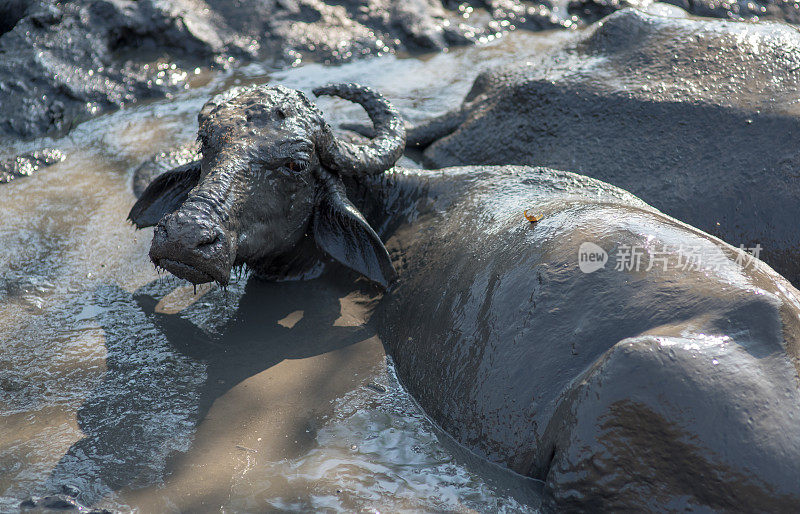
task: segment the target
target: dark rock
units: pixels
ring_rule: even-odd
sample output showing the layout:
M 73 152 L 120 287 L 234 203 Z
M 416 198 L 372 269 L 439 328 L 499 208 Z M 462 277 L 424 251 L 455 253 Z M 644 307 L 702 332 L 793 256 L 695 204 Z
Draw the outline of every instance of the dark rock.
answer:
M 72 510 L 78 511 L 81 508 L 75 499 L 64 495 L 52 495 L 54 496 L 38 497 L 33 497 L 21 502 L 20 507 L 24 509 L 33 509 L 63 511 Z
M 24 384 L 20 381 L 14 378 L 8 377 L 0 377 L 0 390 L 7 392 L 16 392 L 20 391 L 24 388 Z
M 13 29 L 26 14 L 28 2 L 24 0 L 7 0 L 0 5 L 0 36 L 5 33 Z
M 77 498 L 81 492 L 77 487 L 70 485 L 66 484 L 62 484 L 61 488 L 63 494 L 73 498 Z
M 765 20 L 780 21 L 796 24 L 800 21 L 800 12 L 795 1 L 786 0 L 660 0 L 666 3 L 674 5 L 696 16 L 711 17 L 742 21 L 756 22 Z M 569 0 L 567 8 L 568 13 L 586 22 L 590 22 L 599 19 L 620 9 L 628 7 L 644 7 L 652 3 L 652 0 Z
M 466 15 L 470 14 L 472 6 L 488 11 L 491 20 L 487 26 L 497 34 L 509 30 L 519 29 L 538 30 L 543 30 L 555 28 L 574 28 L 583 22 L 575 16 L 566 16 L 558 14 L 559 8 L 563 5 L 563 0 L 545 0 L 538 2 L 523 2 L 516 0 L 483 0 L 471 2 L 453 2 L 455 8 Z
M 653 0 L 575 0 L 571 0 L 568 5 L 568 12 L 572 15 L 589 22 L 596 21 L 617 11 L 629 7 L 640 8 L 644 8 L 652 4 Z
M 387 392 L 387 389 L 383 385 L 375 383 L 369 383 L 365 386 L 367 387 L 378 393 L 382 394 Z
M 72 511 L 88 514 L 113 514 L 112 511 L 105 509 L 89 509 L 82 505 L 70 494 L 61 494 L 42 497 L 32 497 L 20 503 L 20 509 L 24 512 L 38 512 L 42 513 Z
M 482 3 L 496 16 L 473 25 L 464 6 L 445 7 L 440 0 L 419 0 L 396 2 L 389 0 L 244 0 L 240 2 L 209 0 L 201 10 L 190 0 L 80 0 L 68 3 L 51 0 L 11 1 L 0 7 L 0 135 L 26 138 L 64 134 L 73 126 L 90 117 L 119 108 L 140 99 L 164 97 L 185 87 L 187 75 L 197 66 L 220 68 L 256 58 L 292 65 L 306 59 L 327 62 L 341 62 L 360 57 L 398 51 L 431 51 L 471 42 L 515 27 L 542 28 L 573 25 L 573 21 L 558 19 L 545 4 L 539 8 L 513 1 Z
M 54 149 L 44 149 L 21 155 L 0 161 L 0 183 L 6 183 L 18 177 L 25 176 L 29 176 L 40 169 L 65 160 L 64 154 L 58 150 Z
M 29 138 L 46 134 L 55 135 L 63 134 L 75 124 L 91 116 L 118 108 L 137 99 L 163 96 L 183 85 L 185 70 L 170 66 L 170 60 L 181 59 L 184 64 L 223 65 L 229 56 L 241 58 L 257 54 L 251 42 L 227 27 L 214 12 L 197 11 L 189 1 L 176 2 L 109 0 L 66 2 L 37 0 L 27 3 L 25 10 L 13 9 L 16 20 L 0 37 L 0 121 L 0 134 Z
M 460 164 L 530 164 L 570 170 L 610 182 L 636 194 L 658 209 L 738 246 L 761 249 L 760 257 L 795 284 L 800 284 L 800 179 L 800 152 L 796 149 L 800 130 L 800 111 L 796 108 L 800 86 L 800 35 L 793 27 L 772 23 L 757 24 L 668 18 L 626 9 L 605 19 L 590 35 L 549 56 L 488 72 L 478 77 L 462 108 L 410 130 L 408 141 L 423 146 L 433 141 L 424 154 L 428 164 L 438 167 Z

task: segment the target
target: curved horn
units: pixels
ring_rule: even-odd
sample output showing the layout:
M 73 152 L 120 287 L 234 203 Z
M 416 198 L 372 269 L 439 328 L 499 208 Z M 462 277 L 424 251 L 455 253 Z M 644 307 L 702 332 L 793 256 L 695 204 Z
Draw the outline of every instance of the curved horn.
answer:
M 375 137 L 366 145 L 355 145 L 336 139 L 329 125 L 323 121 L 323 139 L 318 146 L 318 152 L 322 163 L 341 176 L 359 176 L 380 174 L 393 166 L 402 155 L 405 145 L 406 135 L 403 121 L 397 110 L 379 93 L 368 87 L 352 83 L 346 84 L 330 84 L 313 90 L 316 96 L 325 95 L 337 96 L 360 104 L 367 112 L 375 128 Z

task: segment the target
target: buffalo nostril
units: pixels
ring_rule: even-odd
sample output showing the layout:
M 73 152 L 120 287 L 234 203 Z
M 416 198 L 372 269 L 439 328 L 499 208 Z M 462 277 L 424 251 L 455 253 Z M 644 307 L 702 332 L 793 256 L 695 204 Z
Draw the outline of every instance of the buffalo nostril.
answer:
M 168 215 L 160 220 L 154 228 L 155 232 L 164 236 L 162 237 L 169 238 L 179 230 L 179 226 L 174 217 L 174 215 Z
M 220 240 L 220 233 L 206 233 L 201 236 L 197 243 L 197 247 L 201 247 L 214 245 L 216 243 Z

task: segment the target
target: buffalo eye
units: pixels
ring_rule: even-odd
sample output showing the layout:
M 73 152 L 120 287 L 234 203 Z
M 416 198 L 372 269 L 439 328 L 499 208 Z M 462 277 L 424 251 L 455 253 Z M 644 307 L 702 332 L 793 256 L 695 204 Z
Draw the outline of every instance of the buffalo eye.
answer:
M 294 172 L 298 172 L 304 170 L 306 167 L 306 163 L 298 161 L 289 161 L 286 166 L 290 170 Z

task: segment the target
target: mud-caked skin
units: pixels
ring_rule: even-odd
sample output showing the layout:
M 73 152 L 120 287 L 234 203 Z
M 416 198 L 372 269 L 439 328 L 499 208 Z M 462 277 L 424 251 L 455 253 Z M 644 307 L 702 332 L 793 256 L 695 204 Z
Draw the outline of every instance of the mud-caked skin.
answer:
M 486 458 L 544 482 L 547 505 L 559 509 L 774 511 L 792 509 L 800 500 L 800 292 L 762 262 L 717 239 L 665 215 L 619 188 L 572 173 L 532 167 L 466 167 L 431 170 L 390 169 L 404 140 L 400 116 L 377 93 L 352 84 L 321 89 L 363 103 L 376 125 L 374 140 L 362 146 L 343 146 L 332 139 L 317 110 L 299 93 L 280 87 L 236 90 L 210 101 L 199 115 L 203 159 L 157 177 L 132 210 L 131 217 L 138 225 L 157 223 L 151 255 L 156 263 L 191 281 L 224 280 L 228 263 L 250 258 L 310 265 L 330 257 L 385 286 L 398 271 L 398 280 L 381 301 L 373 319 L 405 385 L 432 418 L 459 441 Z M 596 255 L 608 255 L 604 265 L 581 269 L 579 252 L 586 242 Z M 211 249 L 197 251 L 196 240 L 203 238 Z M 523 217 L 524 211 L 540 220 L 533 224 Z
M 668 217 L 621 190 L 590 178 L 541 168 L 483 166 L 409 172 L 392 180 L 423 183 L 421 197 L 409 208 L 407 195 L 383 212 L 387 219 L 403 208 L 415 217 L 386 239 L 400 276 L 373 318 L 405 386 L 433 419 L 463 444 L 487 458 L 545 482 L 546 503 L 557 511 L 672 511 L 676 510 L 753 511 L 789 511 L 800 501 L 800 344 L 800 293 L 774 271 L 715 238 Z M 608 254 L 606 265 L 588 273 L 581 270 L 579 253 L 584 242 L 596 245 Z M 532 225 L 521 216 L 525 211 L 543 219 Z M 699 253 L 707 264 L 684 265 Z
M 722 2 L 714 0 L 659 0 L 665 4 L 674 5 L 696 16 L 711 17 L 743 21 L 761 21 L 765 20 L 780 21 L 796 24 L 800 21 L 800 13 L 791 0 L 727 0 Z M 640 8 L 650 8 L 655 2 L 650 0 L 569 0 L 567 7 L 567 12 L 587 22 L 599 19 L 621 9 L 629 7 Z
M 427 164 L 437 167 L 465 164 L 529 164 L 564 169 L 595 177 L 626 189 L 664 212 L 738 246 L 761 247 L 761 258 L 796 285 L 800 283 L 800 153 L 798 146 L 800 131 L 800 73 L 800 34 L 792 27 L 775 23 L 756 24 L 669 18 L 626 9 L 604 19 L 590 34 L 541 58 L 487 72 L 478 77 L 462 108 L 409 130 L 408 143 L 425 148 Z

